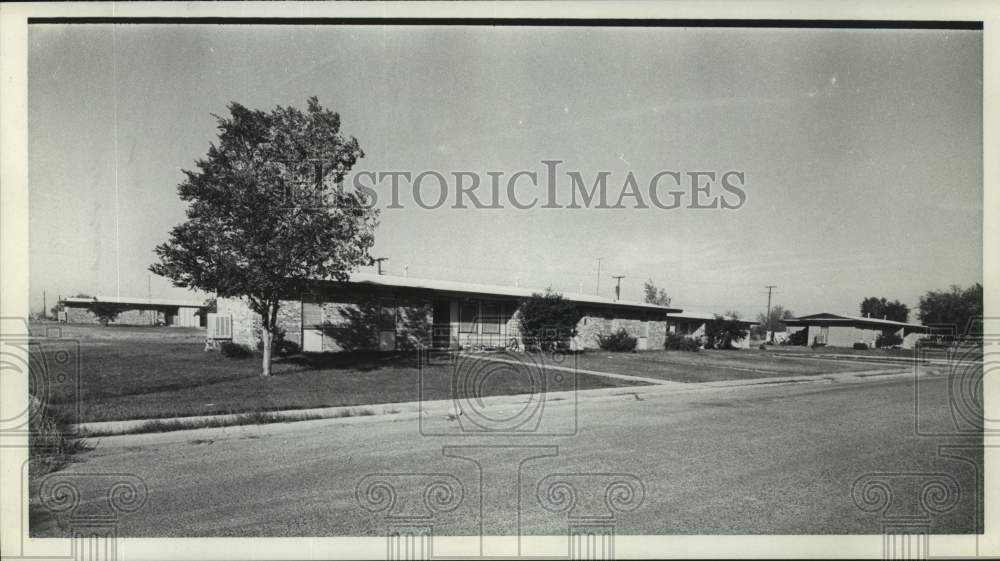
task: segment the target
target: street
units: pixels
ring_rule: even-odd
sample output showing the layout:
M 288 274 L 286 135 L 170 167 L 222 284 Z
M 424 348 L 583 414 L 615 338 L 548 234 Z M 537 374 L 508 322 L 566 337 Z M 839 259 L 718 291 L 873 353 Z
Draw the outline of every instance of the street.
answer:
M 143 480 L 149 492 L 142 508 L 119 517 L 119 536 L 305 536 L 384 535 L 388 526 L 415 513 L 429 515 L 436 535 L 565 534 L 568 525 L 598 514 L 620 534 L 837 534 L 882 532 L 883 508 L 863 512 L 852 498 L 852 484 L 866 474 L 906 473 L 909 479 L 951 477 L 961 491 L 939 514 L 921 509 L 916 489 L 893 480 L 893 511 L 910 509 L 929 519 L 933 533 L 967 533 L 973 531 L 981 482 L 972 464 L 939 455 L 938 445 L 977 444 L 974 438 L 916 436 L 913 378 L 907 375 L 845 382 L 833 380 L 677 391 L 622 392 L 612 399 L 549 402 L 542 414 L 563 419 L 578 415 L 576 435 L 481 436 L 477 435 L 425 436 L 455 426 L 456 419 L 437 415 L 426 419 L 421 432 L 416 418 L 370 417 L 102 438 L 76 463 L 54 475 L 80 487 L 81 512 L 102 502 L 99 480 L 81 474 L 131 474 Z M 933 398 L 920 408 L 921 425 L 950 429 L 945 378 L 921 378 L 921 389 Z M 35 512 L 31 534 L 38 536 L 66 535 L 68 519 Z M 620 509 L 608 509 L 609 484 L 622 481 L 633 483 Z M 357 487 L 373 474 L 387 474 L 396 497 L 387 502 L 382 489 Z M 554 473 L 570 481 L 576 502 L 559 509 L 563 488 L 544 486 Z M 429 492 L 428 477 L 457 485 L 441 497 Z

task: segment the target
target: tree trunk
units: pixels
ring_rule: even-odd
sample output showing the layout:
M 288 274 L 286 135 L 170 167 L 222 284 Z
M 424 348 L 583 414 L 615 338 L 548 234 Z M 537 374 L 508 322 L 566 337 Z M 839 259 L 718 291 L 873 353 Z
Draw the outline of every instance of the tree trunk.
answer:
M 272 342 L 274 335 L 267 329 L 262 329 L 261 336 L 262 337 L 263 349 L 262 369 L 261 376 L 263 377 L 267 377 L 271 375 Z

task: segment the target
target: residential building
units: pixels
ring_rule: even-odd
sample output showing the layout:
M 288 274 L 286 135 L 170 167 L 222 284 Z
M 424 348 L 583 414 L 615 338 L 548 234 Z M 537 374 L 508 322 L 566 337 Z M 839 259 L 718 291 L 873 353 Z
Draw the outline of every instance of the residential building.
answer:
M 517 314 L 521 301 L 543 290 L 511 286 L 503 286 L 358 273 L 351 276 L 348 282 L 316 281 L 306 290 L 281 302 L 277 323 L 285 332 L 285 338 L 301 345 L 305 352 L 332 352 L 362 350 L 401 350 L 425 347 L 448 349 L 487 349 L 523 346 Z M 578 349 L 598 348 L 597 336 L 623 328 L 638 339 L 637 350 L 663 349 L 666 332 L 666 313 L 681 310 L 644 303 L 620 301 L 594 295 L 563 293 L 564 298 L 575 303 L 582 313 L 571 346 Z M 233 342 L 256 346 L 260 339 L 260 319 L 241 298 L 218 298 L 218 314 L 230 316 Z

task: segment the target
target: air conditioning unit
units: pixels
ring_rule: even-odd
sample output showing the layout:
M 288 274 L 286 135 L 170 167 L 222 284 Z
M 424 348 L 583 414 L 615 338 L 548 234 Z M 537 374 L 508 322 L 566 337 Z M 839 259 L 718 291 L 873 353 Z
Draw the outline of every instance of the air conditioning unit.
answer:
M 207 324 L 207 332 L 206 336 L 208 339 L 223 340 L 232 340 L 233 336 L 232 331 L 232 319 L 230 315 L 226 314 L 212 313 L 208 313 L 206 322 Z

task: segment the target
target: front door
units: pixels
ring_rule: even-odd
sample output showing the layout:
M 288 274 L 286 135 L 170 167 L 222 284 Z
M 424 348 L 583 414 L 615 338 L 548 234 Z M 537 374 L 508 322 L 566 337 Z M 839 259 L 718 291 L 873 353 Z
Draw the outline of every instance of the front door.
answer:
M 451 335 L 451 329 L 450 320 L 451 308 L 450 301 L 445 299 L 433 300 L 432 319 L 432 346 L 436 349 L 446 349 L 450 347 Z
M 323 333 L 320 328 L 323 322 L 323 317 L 322 306 L 320 303 L 308 302 L 302 302 L 302 349 L 306 352 L 322 352 Z
M 396 336 L 397 310 L 394 302 L 386 300 L 380 303 L 378 326 L 378 347 L 380 351 L 392 351 L 396 350 Z

